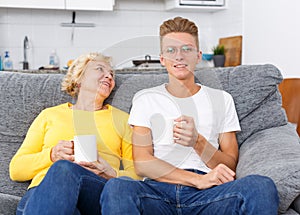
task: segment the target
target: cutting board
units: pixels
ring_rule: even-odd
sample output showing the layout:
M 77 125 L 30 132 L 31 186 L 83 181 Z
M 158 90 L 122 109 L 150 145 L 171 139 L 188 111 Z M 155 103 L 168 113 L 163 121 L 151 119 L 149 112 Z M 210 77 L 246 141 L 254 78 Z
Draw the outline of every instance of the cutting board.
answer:
M 224 45 L 225 51 L 225 58 L 226 56 L 225 63 L 224 67 L 241 65 L 242 44 L 242 36 L 235 36 L 231 37 L 221 38 L 219 40 L 219 44 L 222 45 Z

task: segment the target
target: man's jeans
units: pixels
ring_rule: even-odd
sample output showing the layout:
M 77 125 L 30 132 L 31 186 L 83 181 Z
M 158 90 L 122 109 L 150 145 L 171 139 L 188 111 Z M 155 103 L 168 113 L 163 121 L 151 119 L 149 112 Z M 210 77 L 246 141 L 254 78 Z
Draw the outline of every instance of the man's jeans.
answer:
M 100 202 L 102 206 L 102 214 L 109 215 L 114 214 L 130 215 L 145 214 L 153 215 L 160 214 L 176 214 L 183 215 L 198 214 L 221 215 L 230 214 L 277 215 L 278 205 L 279 202 L 277 190 L 273 182 L 270 178 L 256 175 L 253 175 L 240 179 L 207 189 L 201 190 L 187 186 L 158 182 L 153 180 L 137 181 L 124 177 L 116 178 L 109 180 L 106 184 L 101 196 Z
M 107 180 L 98 176 L 97 175 L 74 163 L 62 160 L 63 161 L 58 161 L 53 164 L 42 181 L 39 186 L 29 189 L 20 202 L 17 209 L 17 215 L 21 214 L 26 215 L 45 214 L 54 215 L 65 214 L 69 215 L 78 214 L 100 214 L 101 209 L 99 203 L 100 195 Z

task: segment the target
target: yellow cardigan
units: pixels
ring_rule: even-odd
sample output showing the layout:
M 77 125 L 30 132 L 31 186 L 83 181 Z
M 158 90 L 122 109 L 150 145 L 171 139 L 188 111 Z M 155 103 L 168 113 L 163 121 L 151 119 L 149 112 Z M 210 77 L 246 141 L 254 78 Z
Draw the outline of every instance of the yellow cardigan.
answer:
M 131 137 L 132 131 L 127 122 L 128 118 L 128 114 L 107 104 L 107 109 L 93 112 L 77 110 L 71 110 L 71 103 L 66 103 L 43 110 L 34 121 L 30 127 L 22 145 L 12 159 L 10 163 L 10 176 L 12 180 L 19 181 L 23 181 L 32 180 L 29 188 L 39 185 L 50 167 L 53 163 L 50 158 L 51 148 L 57 144 L 59 140 L 69 140 L 73 139 L 74 135 L 91 134 L 95 134 L 97 139 L 98 154 L 108 162 L 116 171 L 118 176 L 128 176 L 135 179 L 140 178 L 135 174 L 132 156 L 132 150 Z M 124 170 L 119 170 L 121 159 Z

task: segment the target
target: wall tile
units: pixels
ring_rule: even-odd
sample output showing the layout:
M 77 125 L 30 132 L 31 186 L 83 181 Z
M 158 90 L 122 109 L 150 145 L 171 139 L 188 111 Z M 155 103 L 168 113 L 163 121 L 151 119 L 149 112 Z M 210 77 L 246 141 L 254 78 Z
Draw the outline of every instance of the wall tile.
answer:
M 19 62 L 23 60 L 23 41 L 26 34 L 29 38 L 31 46 L 30 53 L 30 68 L 36 68 L 48 64 L 48 59 L 52 50 L 55 48 L 60 59 L 61 66 L 64 66 L 69 59 L 73 59 L 84 53 L 92 51 L 102 51 L 111 52 L 114 57 L 117 64 L 127 61 L 131 63 L 132 58 L 137 57 L 143 57 L 147 53 L 154 55 L 158 55 L 159 51 L 159 42 L 144 42 L 148 36 L 158 40 L 159 26 L 164 20 L 178 16 L 186 17 L 194 21 L 199 26 L 200 42 L 201 48 L 207 51 L 218 39 L 222 35 L 229 35 L 233 33 L 241 33 L 242 31 L 240 12 L 235 15 L 229 11 L 242 11 L 241 4 L 237 3 L 240 0 L 231 0 L 233 7 L 224 12 L 210 13 L 205 13 L 185 11 L 178 12 L 164 11 L 164 5 L 161 0 L 147 0 L 143 1 L 133 0 L 117 0 L 115 10 L 111 11 L 76 11 L 76 23 L 95 23 L 95 28 L 74 28 L 74 41 L 71 41 L 72 28 L 66 27 L 61 27 L 61 23 L 71 23 L 72 19 L 72 11 L 56 10 L 20 9 L 12 9 L 0 8 L 0 30 L 1 34 L 0 47 L 0 52 L 3 53 L 5 49 L 11 51 L 14 62 Z

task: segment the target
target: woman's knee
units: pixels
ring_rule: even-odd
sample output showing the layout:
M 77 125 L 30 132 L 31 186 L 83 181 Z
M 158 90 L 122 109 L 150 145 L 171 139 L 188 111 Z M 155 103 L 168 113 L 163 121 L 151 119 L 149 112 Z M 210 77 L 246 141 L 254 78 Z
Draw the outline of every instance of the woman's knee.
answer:
M 49 171 L 57 171 L 57 170 L 61 173 L 67 172 L 74 171 L 74 168 L 77 168 L 78 165 L 74 163 L 67 160 L 58 160 L 60 161 L 56 161 L 50 168 Z
M 68 169 L 70 168 L 75 164 L 67 160 L 59 160 L 55 162 L 54 162 L 52 166 L 51 167 L 51 168 L 55 168 Z
M 67 177 L 68 178 L 72 175 L 76 174 L 81 167 L 78 165 L 72 162 L 65 160 L 58 160 L 60 161 L 56 161 L 50 168 L 47 173 L 47 177 L 58 178 L 63 178 Z

